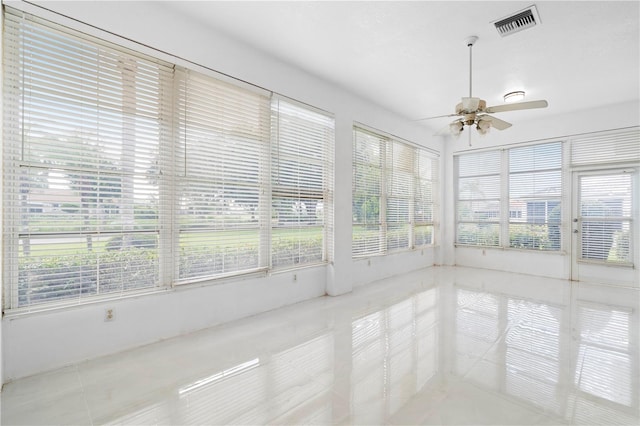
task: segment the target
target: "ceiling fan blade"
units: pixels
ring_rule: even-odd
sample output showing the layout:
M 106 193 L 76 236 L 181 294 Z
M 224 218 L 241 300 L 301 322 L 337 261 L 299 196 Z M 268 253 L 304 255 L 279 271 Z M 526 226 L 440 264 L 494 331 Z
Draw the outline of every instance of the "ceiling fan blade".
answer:
M 446 114 L 448 115 L 433 116 L 431 117 L 421 118 L 413 120 L 414 121 L 424 121 L 434 119 L 449 117 L 454 117 L 459 115 L 457 114 Z
M 540 108 L 544 108 L 548 106 L 548 102 L 545 100 L 538 100 L 536 101 L 532 101 L 515 103 L 502 105 L 492 106 L 485 109 L 485 112 L 489 113 L 493 113 L 519 110 Z
M 504 130 L 512 126 L 512 124 L 505 121 L 489 115 L 480 115 L 482 116 L 478 116 L 483 120 L 487 120 L 491 122 L 491 126 L 494 128 L 498 130 Z

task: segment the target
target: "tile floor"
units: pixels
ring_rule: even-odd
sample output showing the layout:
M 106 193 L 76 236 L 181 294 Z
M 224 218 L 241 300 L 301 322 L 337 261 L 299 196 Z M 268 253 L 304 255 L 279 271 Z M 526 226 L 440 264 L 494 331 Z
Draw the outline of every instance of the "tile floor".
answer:
M 362 287 L 345 296 L 319 298 L 232 323 L 9 383 L 1 394 L 2 425 L 36 424 L 363 424 L 639 424 L 639 291 L 465 268 L 431 268 Z

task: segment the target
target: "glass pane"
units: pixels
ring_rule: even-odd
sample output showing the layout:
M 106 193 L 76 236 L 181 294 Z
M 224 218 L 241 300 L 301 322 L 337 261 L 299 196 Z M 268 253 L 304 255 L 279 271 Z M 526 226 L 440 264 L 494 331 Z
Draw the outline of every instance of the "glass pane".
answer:
M 631 263 L 633 258 L 631 236 L 632 177 L 630 173 L 619 173 L 621 174 L 582 176 L 579 183 L 580 209 L 580 237 L 581 245 L 580 258 L 584 260 L 594 260 L 615 263 Z
M 457 233 L 457 243 L 460 244 L 487 246 L 499 246 L 499 225 L 492 223 L 459 223 Z
M 509 231 L 510 247 L 514 248 L 546 250 L 560 250 L 560 228 L 558 224 L 538 224 L 515 224 L 511 223 L 509 226 Z
M 371 225 L 359 225 L 353 224 L 352 243 L 353 256 L 360 256 L 372 254 L 381 254 L 386 243 L 382 237 L 382 228 L 379 224 Z
M 111 236 L 81 235 L 37 237 L 23 235 L 19 240 L 19 267 L 17 292 L 18 300 L 18 307 L 63 300 L 75 300 L 79 302 L 87 296 L 131 291 L 155 286 L 159 279 L 158 256 L 158 233 L 135 233 Z
M 581 259 L 588 259 L 597 260 L 614 263 L 632 263 L 631 250 L 631 225 L 630 221 L 603 221 L 583 220 L 581 227 Z
M 240 229 L 224 231 L 209 230 L 200 232 L 181 232 L 179 240 L 180 247 L 179 270 L 179 279 L 184 280 L 230 273 L 259 267 L 259 228 L 253 229 Z
M 458 220 L 465 221 L 479 221 L 496 222 L 500 220 L 500 201 L 458 201 Z
M 367 224 L 380 224 L 380 198 L 374 195 L 368 196 L 359 193 L 355 193 L 353 201 L 353 219 L 354 223 Z
M 496 199 L 500 197 L 500 175 L 493 175 L 491 176 L 487 176 L 464 178 L 460 178 L 458 182 L 459 186 L 458 187 L 459 191 L 458 196 L 460 200 Z
M 397 223 L 395 224 L 389 224 L 387 228 L 387 249 L 389 250 L 400 249 L 409 247 L 409 224 L 405 223 Z
M 305 228 L 295 228 L 291 229 L 283 228 L 277 228 L 272 231 L 272 267 L 289 266 L 319 262 L 323 261 L 323 228 L 319 226 L 312 226 Z
M 423 225 L 419 226 L 414 226 L 414 239 L 416 247 L 433 244 L 433 225 Z

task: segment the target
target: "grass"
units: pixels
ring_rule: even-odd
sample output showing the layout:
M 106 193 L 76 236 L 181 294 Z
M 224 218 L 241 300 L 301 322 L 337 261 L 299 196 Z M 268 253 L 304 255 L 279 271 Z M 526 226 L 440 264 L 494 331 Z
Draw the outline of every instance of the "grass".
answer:
M 210 249 L 232 249 L 253 246 L 257 247 L 260 242 L 259 230 L 229 230 L 227 231 L 184 232 L 180 234 L 179 243 L 180 248 L 187 248 L 206 247 Z M 87 242 L 85 237 L 77 237 L 76 241 L 66 242 L 62 239 L 53 242 L 51 238 L 46 238 L 44 242 L 39 242 L 35 237 L 30 240 L 31 256 L 64 255 L 84 254 L 87 250 Z M 272 242 L 278 242 L 317 239 L 322 239 L 323 233 L 323 227 L 308 227 L 300 229 L 280 228 L 273 228 L 272 233 Z M 102 252 L 107 250 L 107 244 L 113 237 L 100 237 L 92 237 L 93 252 Z M 20 256 L 25 257 L 23 248 L 20 252 Z M 152 234 L 139 234 L 143 235 L 154 235 Z

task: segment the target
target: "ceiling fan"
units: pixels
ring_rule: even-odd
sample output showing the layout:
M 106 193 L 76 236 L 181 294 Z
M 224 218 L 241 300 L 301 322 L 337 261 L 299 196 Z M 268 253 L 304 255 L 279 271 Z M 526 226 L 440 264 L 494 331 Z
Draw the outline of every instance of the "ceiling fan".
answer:
M 469 51 L 469 97 L 461 97 L 461 102 L 456 105 L 454 114 L 444 115 L 419 119 L 418 121 L 447 117 L 460 117 L 449 124 L 448 129 L 454 136 L 457 136 L 463 131 L 465 126 L 470 127 L 475 125 L 479 134 L 483 135 L 487 133 L 492 127 L 498 130 L 503 130 L 512 126 L 512 124 L 492 116 L 488 114 L 510 111 L 540 108 L 544 108 L 548 106 L 547 100 L 542 100 L 513 103 L 488 107 L 486 105 L 486 101 L 472 96 L 472 47 L 479 38 L 476 36 L 470 36 L 465 40 Z M 472 136 L 469 131 L 469 138 Z

